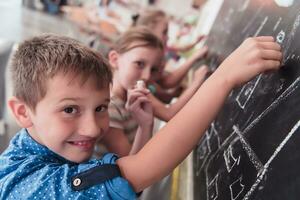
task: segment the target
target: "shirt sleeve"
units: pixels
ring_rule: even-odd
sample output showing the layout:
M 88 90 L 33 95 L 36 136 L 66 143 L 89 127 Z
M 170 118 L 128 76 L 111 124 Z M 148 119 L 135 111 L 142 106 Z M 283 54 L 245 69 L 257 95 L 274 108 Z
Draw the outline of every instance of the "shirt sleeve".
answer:
M 107 154 L 100 160 L 90 160 L 89 162 L 81 164 L 70 164 L 58 165 L 54 162 L 51 164 L 46 164 L 42 162 L 30 162 L 24 163 L 20 166 L 18 168 L 17 172 L 7 180 L 4 188 L 1 193 L 1 199 L 76 199 L 98 199 L 109 200 L 107 199 L 121 200 L 136 199 L 136 195 L 133 189 L 128 182 L 128 181 L 121 177 L 114 178 L 103 183 L 97 184 L 83 190 L 75 191 L 72 188 L 72 177 L 78 174 L 103 164 L 114 164 L 118 157 L 113 154 Z
M 111 195 L 112 199 L 136 199 L 136 194 L 132 187 L 131 186 L 128 181 L 121 177 L 117 177 L 117 178 L 111 180 L 104 183 L 109 190 Z M 116 160 L 117 160 L 117 156 L 110 156 L 113 154 L 106 154 L 103 159 L 105 164 L 111 163 L 115 164 Z

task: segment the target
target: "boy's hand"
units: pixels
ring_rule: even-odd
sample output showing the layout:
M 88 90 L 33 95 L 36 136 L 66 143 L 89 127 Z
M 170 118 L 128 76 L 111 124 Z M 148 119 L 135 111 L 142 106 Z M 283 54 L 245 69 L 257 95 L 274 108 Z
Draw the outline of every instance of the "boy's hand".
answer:
M 132 116 L 137 122 L 140 126 L 149 126 L 153 124 L 153 112 L 152 105 L 150 101 L 147 96 L 150 92 L 148 89 L 144 88 L 138 88 L 136 87 L 133 89 L 128 90 L 127 100 L 126 105 L 126 109 L 130 111 Z
M 275 42 L 273 37 L 269 36 L 261 36 L 259 37 L 246 39 L 236 50 L 227 57 L 216 71 L 216 74 L 220 74 L 220 76 L 225 78 L 233 87 L 239 85 L 248 81 L 260 73 L 269 70 L 274 70 L 279 69 L 282 57 L 281 49 L 280 45 Z

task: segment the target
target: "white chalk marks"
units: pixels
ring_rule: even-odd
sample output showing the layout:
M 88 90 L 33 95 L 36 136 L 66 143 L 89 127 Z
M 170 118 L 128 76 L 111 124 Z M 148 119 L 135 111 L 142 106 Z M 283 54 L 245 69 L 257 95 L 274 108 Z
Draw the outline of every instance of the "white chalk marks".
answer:
M 200 144 L 198 146 L 197 151 L 196 174 L 198 176 L 201 170 L 202 170 L 206 163 L 208 158 L 212 151 L 212 147 L 210 146 L 216 146 L 216 150 L 218 150 L 219 149 L 221 145 L 220 143 L 220 139 L 214 123 L 212 123 L 210 128 L 206 132 L 204 137 Z
M 253 80 L 245 84 L 241 90 L 240 91 L 236 98 L 236 100 L 240 108 L 244 109 L 246 105 L 250 99 L 260 80 L 262 75 L 259 75 Z
M 221 145 L 220 142 L 220 138 L 218 132 L 215 127 L 215 125 L 216 124 L 212 123 L 210 129 L 210 130 L 207 135 L 208 139 L 210 140 L 214 139 L 216 140 L 215 143 L 216 141 L 219 149 Z
M 238 136 L 242 144 L 243 148 L 247 154 L 249 156 L 250 160 L 258 172 L 262 170 L 263 166 L 263 165 L 249 144 L 246 139 L 240 131 L 236 125 L 234 125 L 233 128 L 235 132 Z
M 243 12 L 248 8 L 250 1 L 251 0 L 246 0 L 243 2 L 241 2 L 241 5 L 238 9 L 239 12 Z
M 249 200 L 253 194 L 262 184 L 274 159 L 275 159 L 284 148 L 292 137 L 300 129 L 300 119 L 292 126 L 288 134 L 283 137 L 277 148 L 274 146 L 274 153 L 270 152 L 269 157 L 262 162 L 249 142 L 246 135 L 268 115 L 270 115 L 274 110 L 299 89 L 300 83 L 300 76 L 278 97 L 274 100 L 272 104 L 261 113 L 255 120 L 242 130 L 239 129 L 238 125 L 232 125 L 233 130 L 225 139 L 220 137 L 218 123 L 214 122 L 205 136 L 205 140 L 201 144 L 207 147 L 203 147 L 206 153 L 200 156 L 202 158 L 201 169 L 197 171 L 198 175 L 202 172 L 206 178 L 206 184 L 207 200 L 215 199 L 219 199 L 225 195 L 224 191 L 230 195 L 231 200 L 241 200 L 239 199 Z M 254 167 L 246 168 L 254 171 L 251 175 L 246 171 L 241 170 L 245 165 Z M 229 188 L 225 191 L 224 187 Z M 219 167 L 215 167 L 217 163 Z
M 274 33 L 275 32 L 282 21 L 282 17 L 279 17 L 279 18 L 276 23 L 274 27 L 273 28 Z
M 243 178 L 242 176 L 240 177 L 236 180 L 229 186 L 231 195 L 231 200 L 235 200 L 240 196 L 243 191 L 245 187 L 242 183 L 242 178 Z
M 199 176 L 199 174 L 202 170 L 205 165 L 207 160 L 209 156 L 211 151 L 210 148 L 209 137 L 207 133 L 207 131 L 204 137 L 205 137 L 202 141 L 200 145 L 199 144 L 197 149 L 196 170 L 196 176 Z
M 225 161 L 226 167 L 228 172 L 230 173 L 233 168 L 235 167 L 233 166 L 239 165 L 240 160 L 240 156 L 239 156 L 235 158 L 233 154 L 233 150 L 231 145 L 229 145 L 228 149 L 224 151 L 223 156 Z
M 207 194 L 208 200 L 216 200 L 218 197 L 218 179 L 219 175 L 217 174 L 214 178 L 207 186 L 208 190 L 207 188 L 208 196 Z
M 271 163 L 278 154 L 290 139 L 299 128 L 300 126 L 300 119 L 293 127 L 290 132 L 289 132 L 285 138 L 279 145 L 276 149 L 272 156 L 270 157 L 264 166 L 264 170 L 260 173 L 259 172 L 258 177 L 257 179 L 250 189 L 244 197 L 244 200 L 248 200 L 251 195 L 255 190 L 259 184 L 260 183 L 267 172 L 269 167 Z
M 283 50 L 283 62 L 281 63 L 285 64 L 291 57 L 290 56 L 291 49 L 290 49 L 292 45 L 295 40 L 296 33 L 299 27 L 300 23 L 300 12 L 298 12 L 296 17 L 292 25 L 291 30 L 287 33 L 285 34 L 287 35 L 285 41 L 286 39 L 286 42 L 282 44 Z
M 264 179 L 267 173 L 272 162 L 278 155 L 295 133 L 299 130 L 300 126 L 300 119 L 291 129 L 287 135 L 274 151 L 274 152 L 264 164 L 260 161 L 247 141 L 244 137 L 244 133 L 240 132 L 236 126 L 233 126 L 235 137 L 229 144 L 228 141 L 221 144 L 221 148 L 214 155 L 208 159 L 207 164 L 203 167 L 205 167 L 206 184 L 207 188 L 207 200 L 215 200 L 223 196 L 222 191 L 224 194 L 224 187 L 228 187 L 228 192 L 230 192 L 231 200 L 235 200 L 239 199 L 248 200 Z M 257 172 L 252 176 L 253 180 L 246 186 L 246 181 L 243 180 L 244 176 L 245 175 L 249 176 L 249 174 L 245 174 L 233 169 L 239 168 L 242 158 L 240 149 L 235 152 L 234 147 L 238 142 L 242 142 L 242 147 L 246 153 L 242 155 L 247 155 L 251 162 L 254 166 Z M 211 174 L 210 168 L 214 168 L 212 160 L 217 157 L 219 157 L 215 155 L 222 153 L 223 160 L 227 170 L 224 173 L 224 170 L 217 170 L 215 174 Z M 227 186 L 223 184 L 229 181 L 227 180 L 231 180 Z M 223 190 L 219 190 L 219 187 L 223 187 Z
M 229 49 L 248 37 L 264 35 L 271 35 L 282 48 L 283 58 L 282 64 L 290 68 L 282 68 L 279 73 L 259 75 L 239 89 L 232 91 L 224 108 L 211 126 L 198 146 L 195 171 L 197 176 L 205 181 L 199 183 L 202 195 L 208 200 L 228 199 L 233 200 L 251 200 L 261 196 L 268 195 L 267 191 L 273 186 L 276 175 L 287 168 L 283 164 L 287 161 L 290 165 L 292 161 L 285 158 L 285 154 L 296 145 L 293 140 L 300 131 L 300 116 L 294 112 L 298 111 L 298 98 L 290 100 L 297 95 L 300 85 L 300 78 L 294 77 L 299 75 L 296 63 L 300 58 L 297 36 L 300 32 L 300 15 L 299 2 L 292 0 L 255 1 L 249 0 L 235 0 L 224 3 L 224 11 L 220 14 L 223 25 L 219 27 L 214 38 L 218 45 L 226 48 L 226 54 L 218 47 L 217 54 L 214 58 L 215 62 L 220 61 L 229 53 Z M 224 36 L 224 40 L 218 41 L 216 36 Z M 288 74 L 289 69 L 295 73 Z M 287 79 L 290 74 L 293 79 Z
M 285 38 L 285 34 L 286 35 L 284 31 L 282 30 L 277 34 L 276 38 L 276 42 L 280 44 L 282 44 Z
M 261 23 L 259 27 L 256 32 L 255 31 L 254 37 L 258 36 L 267 22 L 269 18 L 267 15 Z

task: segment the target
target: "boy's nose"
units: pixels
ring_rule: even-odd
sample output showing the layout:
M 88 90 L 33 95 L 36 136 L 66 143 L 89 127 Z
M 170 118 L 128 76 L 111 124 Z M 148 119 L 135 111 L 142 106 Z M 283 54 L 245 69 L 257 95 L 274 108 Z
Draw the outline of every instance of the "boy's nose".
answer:
M 82 120 L 80 128 L 80 134 L 85 136 L 92 137 L 99 137 L 102 131 L 101 128 L 101 126 L 97 121 L 95 117 L 87 117 L 83 120 Z

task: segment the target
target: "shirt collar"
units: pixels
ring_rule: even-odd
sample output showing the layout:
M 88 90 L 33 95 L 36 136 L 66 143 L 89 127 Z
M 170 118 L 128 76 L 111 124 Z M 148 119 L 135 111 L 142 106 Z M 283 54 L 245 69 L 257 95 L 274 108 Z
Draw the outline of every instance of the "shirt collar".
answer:
M 18 137 L 14 138 L 16 139 L 11 142 L 16 146 L 16 148 L 25 153 L 25 155 L 35 156 L 39 156 L 46 160 L 47 161 L 63 163 L 74 163 L 66 159 L 52 151 L 50 149 L 34 140 L 30 135 L 27 130 L 28 129 L 23 129 L 21 130 L 20 131 Z

